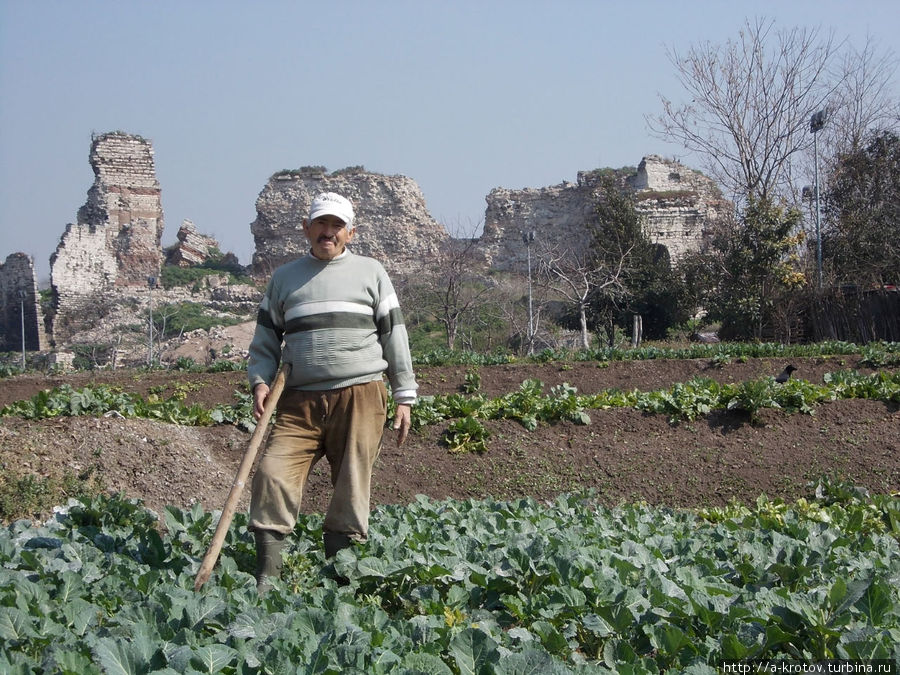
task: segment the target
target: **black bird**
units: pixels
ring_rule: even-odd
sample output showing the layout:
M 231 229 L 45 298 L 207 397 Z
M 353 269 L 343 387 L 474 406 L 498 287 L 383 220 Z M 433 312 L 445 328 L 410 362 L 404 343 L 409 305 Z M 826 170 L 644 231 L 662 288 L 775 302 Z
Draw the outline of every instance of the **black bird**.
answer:
M 785 368 L 775 379 L 775 382 L 780 383 L 786 383 L 790 378 L 792 373 L 797 370 L 793 365 L 789 364 Z

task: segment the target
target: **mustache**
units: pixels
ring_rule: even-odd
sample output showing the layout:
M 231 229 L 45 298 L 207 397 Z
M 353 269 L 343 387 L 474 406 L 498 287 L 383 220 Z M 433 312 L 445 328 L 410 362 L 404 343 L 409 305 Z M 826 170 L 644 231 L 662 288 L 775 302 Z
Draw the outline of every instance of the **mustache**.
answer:
M 335 241 L 336 237 L 332 235 L 327 235 L 323 234 L 318 237 L 317 242 L 330 241 Z

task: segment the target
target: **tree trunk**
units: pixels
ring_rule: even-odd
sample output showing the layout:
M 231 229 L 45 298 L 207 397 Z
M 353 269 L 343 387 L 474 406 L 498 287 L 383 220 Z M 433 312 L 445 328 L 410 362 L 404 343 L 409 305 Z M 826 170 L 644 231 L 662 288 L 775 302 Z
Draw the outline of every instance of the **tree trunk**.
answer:
M 589 335 L 586 316 L 586 308 L 582 305 L 580 308 L 580 317 L 581 337 L 582 347 L 584 350 L 588 350 L 590 346 Z
M 605 330 L 607 337 L 608 348 L 615 348 L 615 328 L 614 319 L 612 313 L 608 312 L 605 318 Z
M 633 314 L 632 348 L 637 348 L 641 345 L 642 339 L 642 316 L 638 314 Z

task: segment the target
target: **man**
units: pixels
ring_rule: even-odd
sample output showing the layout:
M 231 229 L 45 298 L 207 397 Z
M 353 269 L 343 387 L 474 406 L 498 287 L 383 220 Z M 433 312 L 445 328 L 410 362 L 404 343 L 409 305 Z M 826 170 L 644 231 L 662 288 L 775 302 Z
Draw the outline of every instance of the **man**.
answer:
M 257 585 L 265 593 L 271 578 L 280 576 L 283 538 L 294 529 L 309 471 L 324 456 L 329 462 L 334 491 L 323 525 L 326 557 L 367 538 L 372 468 L 380 450 L 386 417 L 387 393 L 381 375 L 386 371 L 397 407 L 393 428 L 398 431 L 398 446 L 404 442 L 410 427 L 410 406 L 415 402 L 417 386 L 413 373 L 407 334 L 395 291 L 382 265 L 372 258 L 355 255 L 346 247 L 354 235 L 354 212 L 351 203 L 341 195 L 325 192 L 314 199 L 302 226 L 310 245 L 310 254 L 279 267 L 273 274 L 259 307 L 256 330 L 250 347 L 248 375 L 254 398 L 254 412 L 258 420 L 281 360 L 292 365 L 283 394 L 278 404 L 276 422 L 252 482 L 249 528 L 254 531 L 257 549 Z

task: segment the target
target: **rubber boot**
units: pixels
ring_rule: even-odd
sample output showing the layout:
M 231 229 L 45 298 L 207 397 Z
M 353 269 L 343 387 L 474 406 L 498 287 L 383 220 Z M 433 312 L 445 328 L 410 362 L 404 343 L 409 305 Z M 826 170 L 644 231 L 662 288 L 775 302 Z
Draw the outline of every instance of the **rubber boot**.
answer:
M 329 532 L 324 532 L 323 537 L 326 559 L 332 559 L 342 549 L 350 547 L 353 543 L 351 537 L 345 534 Z M 342 586 L 349 584 L 349 578 L 337 573 L 334 563 L 332 562 L 325 567 L 325 575 L 331 578 Z
M 326 558 L 331 558 L 335 556 L 337 552 L 352 545 L 353 541 L 350 536 L 341 533 L 325 532 L 323 535 L 324 546 Z
M 263 596 L 271 587 L 271 580 L 279 578 L 281 574 L 282 566 L 281 550 L 284 544 L 285 534 L 270 530 L 254 530 L 257 555 L 257 565 L 255 574 L 258 594 Z

